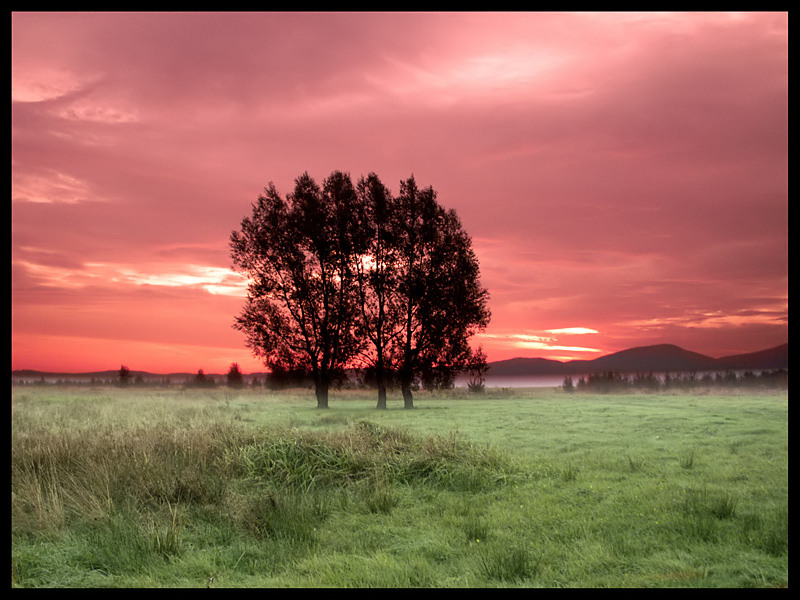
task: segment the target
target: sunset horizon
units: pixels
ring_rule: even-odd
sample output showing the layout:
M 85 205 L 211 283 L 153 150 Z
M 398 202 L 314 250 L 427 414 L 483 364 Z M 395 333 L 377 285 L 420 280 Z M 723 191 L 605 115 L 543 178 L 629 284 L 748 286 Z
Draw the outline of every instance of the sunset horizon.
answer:
M 82 373 L 128 368 L 153 373 L 225 373 L 233 362 L 246 374 L 267 371 L 232 325 L 246 300 L 246 278 L 232 269 L 229 238 L 270 182 L 284 195 L 305 171 L 319 183 L 337 169 L 356 179 L 374 171 L 395 195 L 408 176 L 435 190 L 440 204 L 457 212 L 480 264 L 480 282 L 490 293 L 491 323 L 471 340 L 493 362 L 515 358 L 588 360 L 636 347 L 669 344 L 714 358 L 767 350 L 788 342 L 788 13 L 535 13 L 113 13 L 13 12 L 12 17 L 12 193 L 11 204 L 12 370 Z
M 257 360 L 253 358 L 248 362 L 221 359 L 213 364 L 219 368 L 207 368 L 203 366 L 190 366 L 186 363 L 182 363 L 186 368 L 173 368 L 167 369 L 159 367 L 156 363 L 148 363 L 152 368 L 143 368 L 139 366 L 133 366 L 124 361 L 117 365 L 94 368 L 90 369 L 86 368 L 69 370 L 21 367 L 12 367 L 12 372 L 20 372 L 24 371 L 70 375 L 79 375 L 88 373 L 109 372 L 117 372 L 122 366 L 133 372 L 142 372 L 154 375 L 187 374 L 196 374 L 199 370 L 210 375 L 223 375 L 235 364 L 244 375 L 248 375 L 268 373 L 269 369 Z M 508 355 L 501 358 L 488 358 L 488 364 L 519 360 L 546 360 L 567 363 L 574 361 L 588 361 L 632 350 L 665 346 L 675 347 L 687 352 L 699 354 L 715 359 L 761 352 L 781 347 L 788 344 L 788 340 L 773 346 L 740 352 L 715 355 L 707 354 L 666 342 L 661 342 L 617 349 L 607 352 L 598 351 L 592 355 L 578 354 L 571 356 L 512 355 L 514 351 L 509 351 Z M 353 366 L 355 370 L 361 367 Z

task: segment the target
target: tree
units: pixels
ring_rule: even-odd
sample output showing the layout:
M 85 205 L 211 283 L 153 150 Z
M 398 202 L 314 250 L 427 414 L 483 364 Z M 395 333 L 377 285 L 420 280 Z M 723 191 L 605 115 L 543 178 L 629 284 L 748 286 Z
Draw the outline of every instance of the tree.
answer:
M 397 293 L 402 310 L 402 331 L 397 349 L 398 369 L 405 408 L 413 408 L 412 384 L 417 376 L 433 386 L 451 386 L 456 372 L 466 369 L 474 357 L 468 340 L 488 324 L 490 317 L 488 306 L 488 291 L 480 286 L 478 261 L 471 247 L 471 239 L 464 231 L 455 211 L 445 209 L 438 204 L 435 191 L 430 187 L 419 189 L 413 176 L 401 184 L 400 194 L 396 200 L 395 214 L 398 224 L 398 260 L 400 271 Z
M 370 173 L 366 178 L 362 177 L 357 186 L 357 192 L 363 218 L 360 228 L 363 237 L 359 246 L 362 253 L 355 262 L 360 313 L 357 323 L 358 334 L 369 342 L 362 355 L 366 366 L 365 371 L 374 377 L 378 392 L 377 408 L 386 409 L 386 389 L 392 364 L 390 352 L 401 331 L 400 308 L 396 292 L 398 279 L 396 220 L 394 214 L 394 202 L 391 193 L 374 173 Z
M 482 347 L 478 347 L 478 349 L 474 352 L 468 365 L 466 371 L 469 375 L 468 388 L 471 392 L 482 393 L 485 389 L 485 377 L 489 367 L 487 357 Z
M 227 381 L 227 385 L 232 388 L 241 388 L 243 385 L 243 376 L 240 370 L 238 363 L 235 362 L 230 365 L 229 370 L 226 376 Z
M 241 230 L 231 233 L 230 244 L 234 265 L 250 278 L 245 309 L 235 320 L 235 327 L 246 334 L 248 347 L 272 370 L 307 373 L 313 378 L 318 408 L 327 408 L 329 388 L 360 349 L 361 340 L 357 337 L 354 322 L 358 305 L 354 269 L 354 257 L 359 251 L 361 218 L 356 193 L 349 175 L 335 170 L 324 182 L 321 189 L 307 172 L 295 180 L 294 192 L 282 198 L 271 182 L 253 206 L 252 215 L 241 222 Z
M 129 368 L 125 365 L 121 365 L 121 366 L 118 372 L 119 378 L 119 383 L 121 387 L 126 387 L 130 384 L 131 380 L 131 374 Z
M 390 375 L 398 376 L 406 408 L 413 408 L 412 386 L 421 381 L 437 388 L 451 385 L 457 372 L 475 364 L 476 358 L 468 343 L 471 336 L 489 323 L 488 292 L 480 286 L 478 260 L 455 212 L 441 208 L 431 187 L 419 190 L 413 177 L 401 182 L 400 194 L 395 198 L 374 173 L 360 179 L 356 188 L 348 175 L 335 170 L 320 188 L 307 173 L 295 180 L 294 192 L 283 199 L 271 183 L 253 207 L 252 216 L 244 219 L 240 230 L 230 235 L 233 265 L 250 277 L 246 306 L 233 325 L 247 334 L 247 344 L 274 374 L 312 377 L 319 407 L 327 408 L 329 387 L 343 376 L 345 367 L 361 364 L 366 372 L 374 373 L 378 389 L 378 408 L 386 408 L 386 386 Z
M 197 373 L 194 377 L 191 385 L 195 387 L 214 387 L 215 383 L 213 377 L 205 374 L 203 369 L 199 369 Z
M 391 374 L 398 376 L 406 408 L 413 408 L 413 387 L 420 382 L 427 388 L 451 387 L 457 373 L 477 364 L 478 358 L 469 347 L 469 337 L 488 323 L 487 292 L 478 285 L 479 269 L 469 238 L 463 231 L 455 212 L 443 209 L 436 200 L 436 192 L 431 188 L 419 189 L 413 176 L 401 184 L 399 196 L 394 197 L 374 173 L 359 181 L 358 194 L 362 207 L 363 256 L 356 263 L 360 305 L 359 333 L 369 342 L 365 352 L 367 373 L 374 374 L 378 390 L 378 408 L 386 408 L 386 383 Z

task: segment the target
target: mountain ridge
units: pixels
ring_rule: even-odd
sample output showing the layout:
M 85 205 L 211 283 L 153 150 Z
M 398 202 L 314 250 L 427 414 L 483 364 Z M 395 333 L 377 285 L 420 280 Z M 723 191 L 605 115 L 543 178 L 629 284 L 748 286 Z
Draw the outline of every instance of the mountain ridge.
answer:
M 518 376 L 529 375 L 572 375 L 611 371 L 624 372 L 642 372 L 726 370 L 755 369 L 767 370 L 774 369 L 788 369 L 788 343 L 755 352 L 713 358 L 672 344 L 662 344 L 636 347 L 627 349 L 590 360 L 559 361 L 540 358 L 515 358 L 489 363 L 488 375 Z

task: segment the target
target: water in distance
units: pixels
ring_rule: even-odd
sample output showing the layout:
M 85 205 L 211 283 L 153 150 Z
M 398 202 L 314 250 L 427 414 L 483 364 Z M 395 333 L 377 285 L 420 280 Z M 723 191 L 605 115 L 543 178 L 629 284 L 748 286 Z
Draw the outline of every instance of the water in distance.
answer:
M 484 383 L 485 388 L 530 388 L 559 387 L 563 385 L 565 377 L 564 375 L 511 375 L 507 376 L 497 375 L 486 375 Z M 455 388 L 467 388 L 470 377 L 465 376 L 457 376 L 455 382 Z M 571 375 L 573 382 L 577 382 L 581 375 Z

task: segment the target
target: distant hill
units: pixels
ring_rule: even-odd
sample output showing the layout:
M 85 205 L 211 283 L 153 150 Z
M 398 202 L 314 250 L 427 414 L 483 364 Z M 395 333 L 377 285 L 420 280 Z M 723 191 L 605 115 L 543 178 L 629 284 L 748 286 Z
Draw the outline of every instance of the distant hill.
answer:
M 489 375 L 517 376 L 528 375 L 559 375 L 596 373 L 612 371 L 627 373 L 643 372 L 737 370 L 757 369 L 762 370 L 788 369 L 788 343 L 776 347 L 752 353 L 728 356 L 716 359 L 669 344 L 647 346 L 632 348 L 590 360 L 577 360 L 564 362 L 540 358 L 517 358 L 489 363 Z
M 635 372 L 648 371 L 679 371 L 715 369 L 716 359 L 683 349 L 677 346 L 668 344 L 662 344 L 628 349 L 589 361 L 570 361 L 569 366 L 582 372 L 605 371 Z
M 717 360 L 718 365 L 717 368 L 738 369 L 788 369 L 788 343 L 776 347 L 756 352 L 738 355 L 723 357 Z
M 574 371 L 570 364 L 555 360 L 540 358 L 513 358 L 489 363 L 489 369 L 488 374 L 493 375 L 509 376 L 522 375 L 541 375 L 572 374 Z

